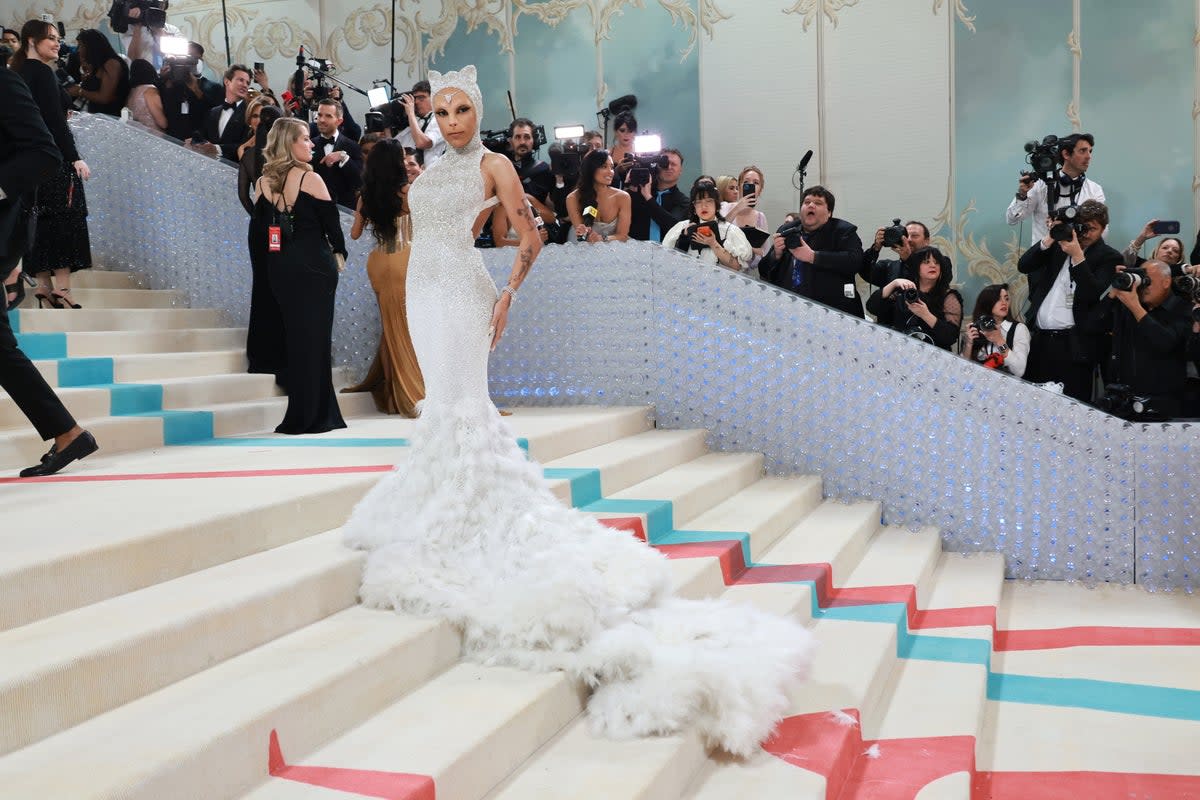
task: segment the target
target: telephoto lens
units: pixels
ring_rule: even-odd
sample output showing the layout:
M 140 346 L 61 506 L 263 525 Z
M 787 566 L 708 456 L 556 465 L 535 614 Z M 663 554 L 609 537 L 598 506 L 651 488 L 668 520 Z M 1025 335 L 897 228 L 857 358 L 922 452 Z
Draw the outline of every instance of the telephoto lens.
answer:
M 914 288 L 910 289 L 903 289 L 901 295 L 904 302 L 910 304 L 918 302 L 920 299 L 920 295 L 918 290 Z

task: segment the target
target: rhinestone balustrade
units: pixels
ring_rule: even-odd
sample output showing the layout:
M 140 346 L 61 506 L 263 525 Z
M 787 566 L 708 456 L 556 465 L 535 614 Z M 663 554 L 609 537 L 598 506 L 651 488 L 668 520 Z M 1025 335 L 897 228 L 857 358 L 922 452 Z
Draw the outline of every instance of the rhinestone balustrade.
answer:
M 504 340 L 491 360 L 491 390 L 497 401 L 523 405 L 652 404 L 661 428 L 707 428 L 713 449 L 763 452 L 771 473 L 820 472 L 832 498 L 881 500 L 887 523 L 938 526 L 948 550 L 1005 552 L 1009 577 L 1143 583 L 1150 588 L 1194 590 L 1200 539 L 1196 534 L 1200 455 L 1196 426 L 1184 423 L 1131 425 L 1010 376 L 993 372 L 920 342 L 719 268 L 711 268 L 651 245 L 636 242 L 546 247 L 521 291 Z M 86 116 L 74 122 L 82 152 L 96 173 L 88 186 L 92 239 L 100 264 L 140 272 L 152 287 L 181 289 L 193 304 L 223 309 L 233 324 L 245 324 L 249 291 L 244 212 L 236 198 L 234 169 L 113 120 Z M 370 242 L 366 236 L 355 244 L 338 290 L 334 361 L 362 372 L 375 352 L 379 326 L 375 300 L 363 269 Z M 501 285 L 512 267 L 513 249 L 483 251 L 486 266 Z

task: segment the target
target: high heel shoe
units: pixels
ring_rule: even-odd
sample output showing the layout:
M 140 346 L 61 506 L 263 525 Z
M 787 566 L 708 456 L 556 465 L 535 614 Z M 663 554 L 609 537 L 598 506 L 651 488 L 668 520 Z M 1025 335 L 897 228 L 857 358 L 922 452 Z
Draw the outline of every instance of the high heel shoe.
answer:
M 37 301 L 38 308 L 43 309 L 43 302 L 51 308 L 61 308 L 61 306 L 52 294 L 45 294 L 35 291 L 34 296 Z
M 69 297 L 69 290 L 55 290 L 51 295 L 51 299 L 52 305 L 56 308 L 65 308 L 80 309 L 83 307 L 75 302 Z M 54 300 L 60 301 L 55 304 Z

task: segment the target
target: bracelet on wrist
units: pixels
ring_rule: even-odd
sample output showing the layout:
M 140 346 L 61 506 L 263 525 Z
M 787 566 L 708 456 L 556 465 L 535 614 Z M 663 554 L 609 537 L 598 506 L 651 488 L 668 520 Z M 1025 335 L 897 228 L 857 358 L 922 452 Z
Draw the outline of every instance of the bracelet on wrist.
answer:
M 511 285 L 507 284 L 500 290 L 500 294 L 509 294 L 511 302 L 515 302 L 517 292 Z

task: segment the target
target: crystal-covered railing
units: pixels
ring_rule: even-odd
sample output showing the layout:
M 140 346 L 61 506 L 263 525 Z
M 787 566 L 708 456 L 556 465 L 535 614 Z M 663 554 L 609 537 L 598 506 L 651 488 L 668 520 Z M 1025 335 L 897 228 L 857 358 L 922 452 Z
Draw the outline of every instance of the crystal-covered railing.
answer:
M 491 390 L 498 402 L 527 405 L 650 403 L 662 428 L 703 427 L 715 449 L 764 452 L 771 473 L 821 472 L 830 497 L 881 500 L 888 523 L 938 526 L 948 550 L 1005 552 L 1010 577 L 1141 583 L 1156 589 L 1195 589 L 1200 451 L 1196 427 L 1188 424 L 1128 424 L 1083 405 L 864 321 L 857 320 L 752 280 L 640 243 L 546 247 L 515 305 L 505 339 L 491 360 Z M 233 324 L 244 323 L 249 288 L 244 213 L 236 199 L 234 172 L 223 165 L 107 119 L 85 117 L 76 124 L 83 154 L 97 173 L 88 186 L 93 242 L 100 264 L 140 271 L 152 286 L 182 288 L 193 304 L 224 309 Z M 335 338 L 336 362 L 362 370 L 375 352 L 378 322 L 374 298 L 362 268 L 370 244 L 365 238 L 354 246 L 338 292 Z M 513 250 L 484 251 L 485 264 L 501 284 L 512 267 Z

